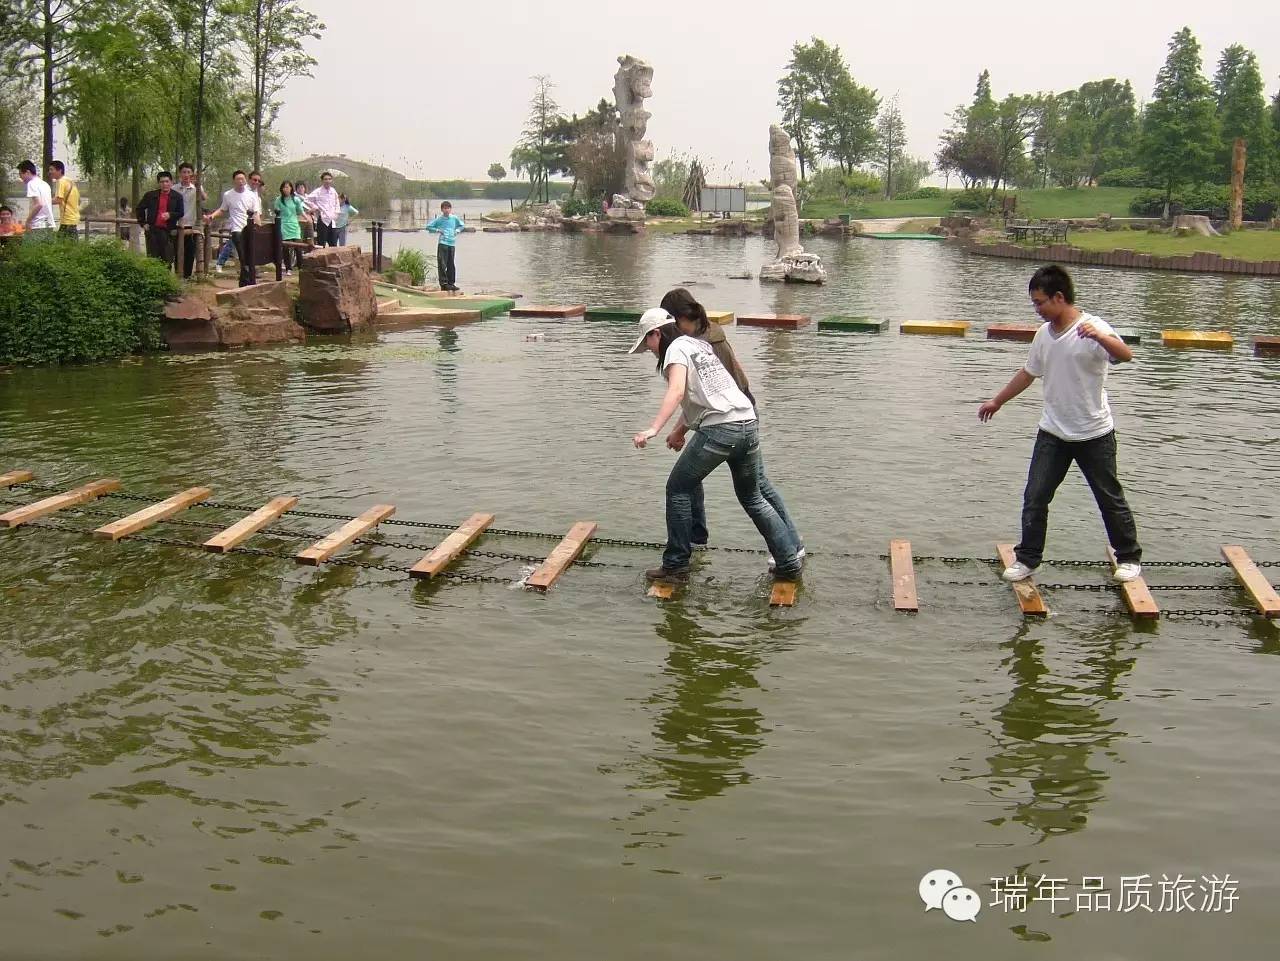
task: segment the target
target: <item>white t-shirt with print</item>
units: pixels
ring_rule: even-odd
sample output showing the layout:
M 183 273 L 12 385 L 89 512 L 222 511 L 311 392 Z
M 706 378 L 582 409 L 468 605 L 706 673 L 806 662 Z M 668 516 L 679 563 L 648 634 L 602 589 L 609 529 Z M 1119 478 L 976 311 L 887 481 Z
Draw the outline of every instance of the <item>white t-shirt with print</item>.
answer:
M 1115 336 L 1115 330 L 1096 316 L 1083 312 L 1065 333 L 1055 334 L 1052 323 L 1046 322 L 1036 331 L 1024 368 L 1029 375 L 1043 379 L 1043 411 L 1039 427 L 1065 441 L 1085 441 L 1103 436 L 1115 428 L 1105 388 L 1105 382 L 1111 359 L 1104 347 L 1093 339 L 1081 337 L 1078 330 L 1081 323 L 1088 322 L 1100 333 Z
M 227 217 L 229 230 L 234 233 L 243 230 L 252 214 L 260 214 L 262 210 L 259 195 L 247 185 L 243 191 L 237 191 L 234 187 L 223 193 L 220 209 L 224 211 Z
M 706 342 L 687 336 L 681 336 L 673 341 L 667 349 L 663 366 L 664 373 L 674 364 L 687 367 L 687 382 L 682 404 L 685 422 L 692 429 L 726 423 L 755 420 L 756 413 L 751 402 L 737 386 L 732 377 Z
M 51 190 L 48 184 L 39 177 L 32 177 L 26 183 L 26 195 L 32 207 L 37 200 L 42 207 L 30 223 L 30 229 L 53 228 L 57 226 L 53 215 Z

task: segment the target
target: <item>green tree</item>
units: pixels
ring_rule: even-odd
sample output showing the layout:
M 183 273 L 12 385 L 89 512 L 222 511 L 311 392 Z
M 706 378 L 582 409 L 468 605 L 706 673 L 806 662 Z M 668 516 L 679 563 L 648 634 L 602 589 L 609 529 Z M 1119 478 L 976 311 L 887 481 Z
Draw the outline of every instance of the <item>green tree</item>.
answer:
M 1069 94 L 1050 94 L 1041 96 L 1035 128 L 1032 134 L 1029 153 L 1036 185 L 1043 189 L 1055 175 L 1057 170 L 1056 164 L 1064 131 L 1066 106 L 1069 101 Z
M 1221 130 L 1221 144 L 1217 153 L 1218 179 L 1229 179 L 1234 141 L 1238 136 L 1246 141 L 1247 151 L 1246 180 L 1251 183 L 1263 183 L 1271 180 L 1272 168 L 1271 124 L 1261 74 L 1255 54 L 1237 43 L 1224 49 L 1218 64 L 1213 83 Z
M 487 172 L 487 176 L 496 182 L 499 182 L 507 176 L 507 172 L 501 163 L 494 162 L 490 165 Z
M 101 43 L 100 32 L 105 25 L 122 20 L 126 7 L 115 0 L 7 0 L 8 11 L 0 15 L 0 68 L 36 82 L 41 90 L 42 172 L 53 159 L 53 134 L 55 121 L 66 116 L 73 91 L 72 72 L 84 77 L 85 69 L 96 62 Z
M 997 108 L 994 127 L 994 137 L 996 166 L 992 184 L 991 201 L 1002 184 L 1006 184 L 1021 176 L 1027 165 L 1025 146 L 1036 130 L 1041 110 L 1042 98 L 1034 95 L 1020 95 L 1010 94 L 1001 100 Z
M 984 69 L 978 79 L 973 100 L 969 105 L 957 108 L 951 115 L 952 125 L 943 134 L 937 160 L 938 170 L 958 173 L 965 187 L 970 188 L 986 183 L 996 177 L 1000 168 L 996 126 L 999 109 L 992 96 L 989 71 Z
M 228 10 L 235 21 L 234 36 L 238 37 L 241 51 L 253 87 L 247 102 L 247 122 L 252 134 L 254 168 L 262 169 L 264 132 L 273 125 L 281 106 L 279 96 L 285 84 L 294 77 L 309 77 L 317 61 L 304 50 L 305 40 L 318 40 L 325 26 L 317 17 L 303 8 L 298 0 L 230 0 Z
M 39 144 L 39 115 L 31 96 L 31 92 L 23 77 L 10 74 L 0 75 L 0 198 L 8 194 L 5 188 L 8 179 L 13 177 L 17 162 L 35 156 Z
M 875 142 L 874 121 L 879 102 L 875 92 L 854 82 L 839 48 L 815 37 L 809 44 L 798 43 L 793 46 L 787 74 L 779 81 L 779 105 L 783 113 L 783 127 L 794 140 L 802 180 L 818 153 L 836 161 L 846 174 L 870 158 Z
M 549 201 L 548 181 L 550 172 L 562 163 L 563 146 L 557 146 L 553 138 L 554 131 L 566 121 L 551 93 L 554 84 L 548 75 L 534 75 L 535 91 L 530 103 L 530 111 L 520 139 L 512 151 L 509 161 L 516 172 L 524 172 L 530 182 L 531 188 L 528 200 L 544 203 Z
M 1059 97 L 1063 114 L 1059 141 L 1050 159 L 1059 183 L 1064 186 L 1094 183 L 1104 171 L 1132 164 L 1138 125 L 1134 94 L 1130 83 L 1109 79 L 1088 82 Z
M 836 161 L 846 175 L 853 173 L 856 167 L 871 160 L 875 152 L 877 143 L 875 120 L 879 105 L 879 99 L 875 91 L 856 83 L 846 70 L 836 77 L 829 91 L 824 92 L 818 111 L 818 147 L 824 155 Z
M 873 166 L 881 171 L 885 199 L 891 199 L 896 191 L 895 171 L 901 164 L 904 158 L 905 134 L 905 126 L 899 106 L 897 94 L 881 108 L 876 125 L 876 145 Z
M 1168 56 L 1157 77 L 1152 101 L 1145 108 L 1138 158 L 1145 170 L 1164 187 L 1167 204 L 1177 186 L 1206 180 L 1212 173 L 1219 140 L 1216 106 L 1211 85 L 1202 75 L 1199 43 L 1185 26 L 1170 40 Z

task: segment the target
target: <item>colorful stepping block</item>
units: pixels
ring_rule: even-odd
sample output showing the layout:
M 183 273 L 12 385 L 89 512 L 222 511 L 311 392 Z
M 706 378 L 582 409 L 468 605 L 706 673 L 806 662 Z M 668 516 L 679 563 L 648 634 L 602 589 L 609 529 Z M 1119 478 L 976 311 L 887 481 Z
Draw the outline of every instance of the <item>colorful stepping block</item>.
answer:
M 643 311 L 620 308 L 613 308 L 601 306 L 595 306 L 586 308 L 585 315 L 586 319 L 595 320 L 637 322 L 642 315 Z
M 1032 324 L 989 324 L 986 329 L 986 339 L 1029 342 L 1033 339 L 1040 326 Z
M 1253 338 L 1254 352 L 1255 356 L 1280 356 L 1280 337 L 1274 336 L 1257 336 Z
M 560 318 L 566 318 L 580 316 L 584 316 L 586 312 L 586 305 L 578 304 L 574 305 L 557 306 L 543 305 L 532 305 L 521 307 L 513 307 L 510 311 L 511 317 Z
M 886 330 L 888 326 L 888 320 L 854 316 L 832 315 L 819 321 L 818 330 L 827 330 L 853 332 L 866 332 L 877 333 Z
M 1117 334 L 1126 345 L 1140 345 L 1142 340 L 1141 334 L 1136 330 L 1132 328 L 1113 328 Z
M 762 314 L 758 315 L 743 315 L 736 318 L 739 326 L 751 326 L 778 329 L 797 329 L 812 322 L 809 315 L 784 314 Z
M 710 311 L 706 311 L 708 320 L 712 323 L 722 325 L 733 325 L 735 322 L 735 314 L 731 311 Z
M 1174 347 L 1232 349 L 1234 341 L 1232 337 L 1227 331 L 1208 331 L 1164 330 L 1162 334 L 1162 341 L 1165 346 Z
M 964 337 L 971 323 L 964 321 L 904 321 L 899 328 L 900 333 L 907 334 L 953 336 Z

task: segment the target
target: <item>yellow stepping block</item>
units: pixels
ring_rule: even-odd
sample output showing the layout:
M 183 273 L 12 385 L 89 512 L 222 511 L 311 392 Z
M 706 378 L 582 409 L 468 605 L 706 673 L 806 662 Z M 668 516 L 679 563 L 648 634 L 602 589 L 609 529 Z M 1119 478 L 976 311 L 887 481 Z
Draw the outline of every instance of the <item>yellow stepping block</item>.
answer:
M 904 321 L 900 326 L 900 333 L 907 334 L 953 336 L 964 337 L 970 326 L 970 322 L 962 321 Z
M 1234 342 L 1232 336 L 1227 331 L 1162 330 L 1162 341 L 1165 346 L 1176 347 L 1191 347 L 1231 349 Z
M 706 311 L 709 322 L 721 325 L 733 325 L 735 322 L 735 314 L 730 311 L 710 311 Z

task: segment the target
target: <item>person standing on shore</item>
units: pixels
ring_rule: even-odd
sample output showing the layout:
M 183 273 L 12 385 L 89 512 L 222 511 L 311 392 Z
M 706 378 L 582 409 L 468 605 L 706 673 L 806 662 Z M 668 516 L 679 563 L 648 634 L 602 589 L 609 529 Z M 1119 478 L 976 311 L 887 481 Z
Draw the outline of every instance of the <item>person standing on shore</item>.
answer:
M 275 216 L 280 225 L 280 234 L 282 242 L 300 243 L 302 236 L 300 222 L 300 218 L 306 216 L 303 202 L 295 195 L 292 181 L 286 180 L 281 183 L 278 197 L 272 202 Z M 284 274 L 290 277 L 295 262 L 300 270 L 302 254 L 301 247 L 282 245 L 282 251 Z
M 80 209 L 80 196 L 76 184 L 65 175 L 65 164 L 55 159 L 50 163 L 47 171 L 50 179 L 53 205 L 58 209 L 59 235 L 67 239 L 74 240 L 78 239 L 78 228 L 81 220 Z
M 173 241 L 176 229 L 185 212 L 181 193 L 174 190 L 172 176 L 169 171 L 163 170 L 157 176 L 158 189 L 150 191 L 141 199 L 136 209 L 138 223 L 143 225 L 146 235 L 147 255 L 168 263 L 174 262 Z
M 55 229 L 51 191 L 49 185 L 38 176 L 34 163 L 28 159 L 18 164 L 18 172 L 25 186 L 25 193 L 28 200 L 28 212 L 24 227 L 24 242 L 44 242 L 53 238 Z
M 1039 378 L 1043 378 L 1043 409 L 1024 492 L 1021 541 L 1015 548 L 1016 561 L 1001 575 L 1008 582 L 1029 578 L 1042 561 L 1050 502 L 1074 461 L 1080 467 L 1100 510 L 1117 565 L 1113 578 L 1125 583 L 1141 576 L 1141 552 L 1135 522 L 1117 475 L 1117 446 L 1114 423 L 1104 385 L 1110 364 L 1131 361 L 1133 352 L 1107 323 L 1075 306 L 1074 282 L 1061 266 L 1047 265 L 1034 272 L 1028 287 L 1035 310 L 1045 322 L 1036 332 L 1025 365 L 995 397 L 979 406 L 978 419 L 984 423 Z
M 443 201 L 440 206 L 440 215 L 425 225 L 425 231 L 440 234 L 437 249 L 438 282 L 441 290 L 455 292 L 459 290 L 456 284 L 456 235 L 465 229 L 465 224 L 462 219 L 452 214 L 452 204 L 448 201 Z
M 651 426 L 633 437 L 633 445 L 642 448 L 659 433 L 679 408 L 681 412 L 666 444 L 681 453 L 666 483 L 667 542 L 660 567 L 646 571 L 646 577 L 652 581 L 679 582 L 688 579 L 693 541 L 692 493 L 719 464 L 728 462 L 738 500 L 764 538 L 772 556 L 777 559 L 774 578 L 780 581 L 798 580 L 802 567 L 798 542 L 792 528 L 762 494 L 759 484 L 763 471 L 756 412 L 751 400 L 740 390 L 708 344 L 682 333 L 673 317 L 663 307 L 646 310 L 639 323 L 639 337 L 628 353 L 634 354 L 647 350 L 658 358 L 658 369 L 667 381 L 667 391 Z M 696 431 L 693 439 L 685 443 L 688 430 Z
M 339 194 L 333 186 L 333 174 L 325 170 L 321 175 L 321 186 L 307 194 L 304 199 L 314 214 L 316 242 L 317 246 L 336 246 L 336 224 L 340 208 Z
M 22 225 L 16 221 L 13 210 L 7 205 L 0 204 L 0 238 L 7 242 L 20 238 L 24 231 Z
M 352 205 L 345 194 L 339 193 L 340 202 L 336 230 L 336 246 L 347 246 L 347 233 L 351 218 L 359 214 L 359 210 Z
M 179 183 L 172 188 L 181 195 L 183 200 L 183 214 L 178 224 L 186 229 L 182 253 L 183 261 L 183 277 L 188 280 L 192 275 L 199 242 L 195 228 L 199 207 L 207 201 L 207 195 L 195 177 L 194 167 L 190 163 L 184 162 L 178 167 Z
M 246 234 L 250 224 L 261 224 L 261 203 L 257 192 L 249 187 L 247 176 L 243 170 L 236 170 L 233 175 L 234 186 L 223 193 L 219 208 L 205 215 L 205 222 L 210 223 L 219 216 L 227 217 L 233 245 L 240 263 L 239 287 L 250 286 L 256 282 L 255 272 Z

